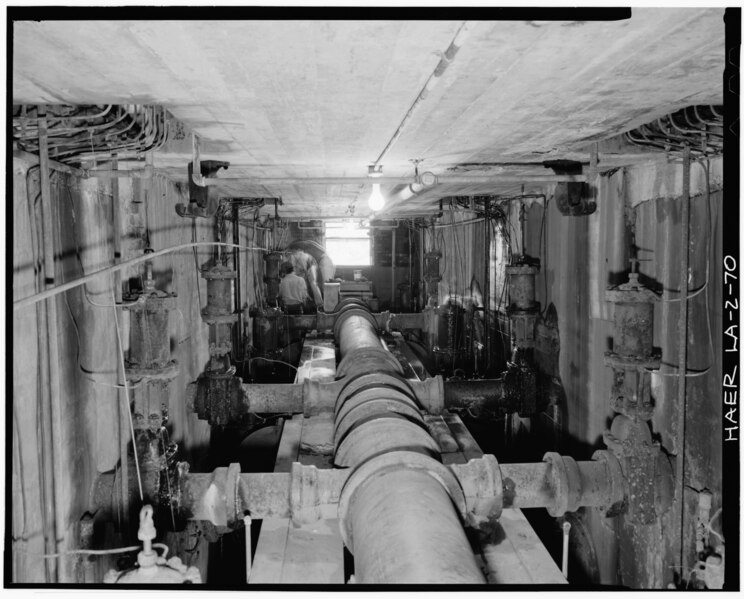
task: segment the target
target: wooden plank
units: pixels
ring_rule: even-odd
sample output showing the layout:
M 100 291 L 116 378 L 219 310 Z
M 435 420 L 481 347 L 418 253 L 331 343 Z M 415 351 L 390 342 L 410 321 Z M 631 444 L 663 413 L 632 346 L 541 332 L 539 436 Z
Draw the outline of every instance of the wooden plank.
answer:
M 438 443 L 442 454 L 459 453 L 460 449 L 458 444 L 451 432 L 449 428 L 440 415 L 434 415 L 426 414 L 424 419 L 430 433 Z
M 455 414 L 445 411 L 441 414 L 445 423 L 446 423 L 466 460 L 483 457 L 483 453 L 479 446 L 467 428 L 462 422 L 460 418 Z
M 325 519 L 299 528 L 291 527 L 288 536 L 281 582 L 287 584 L 307 583 L 312 584 L 341 584 L 345 583 L 344 576 L 343 543 L 340 534 L 338 519 Z
M 299 453 L 302 428 L 304 416 L 300 414 L 296 414 L 289 420 L 285 420 L 274 468 L 274 472 L 290 472 L 292 463 L 297 461 Z
M 335 378 L 336 367 L 335 348 L 333 340 L 328 338 L 320 337 L 312 334 L 308 334 L 305 339 L 295 380 L 295 383 L 300 384 L 307 379 L 322 382 L 332 382 Z
M 305 458 L 308 456 L 332 456 L 334 452 L 334 445 L 333 441 L 334 425 L 333 415 L 329 414 L 320 414 L 305 419 L 302 429 L 300 446 L 301 460 L 304 463 L 308 463 Z
M 276 584 L 281 583 L 289 531 L 291 527 L 290 519 L 263 519 L 250 575 L 249 584 Z
M 249 584 L 275 584 L 281 581 L 289 532 L 291 528 L 291 521 L 287 519 L 263 519 L 261 527 L 259 537 L 253 561 Z M 290 472 L 292 463 L 298 460 L 303 419 L 303 415 L 294 415 L 291 420 L 285 421 L 274 467 L 274 472 Z
M 497 543 L 488 545 L 483 548 L 483 553 L 487 563 L 489 583 L 500 584 L 568 584 L 558 567 L 520 509 L 507 509 L 502 512 L 499 523 L 504 533 L 503 539 Z

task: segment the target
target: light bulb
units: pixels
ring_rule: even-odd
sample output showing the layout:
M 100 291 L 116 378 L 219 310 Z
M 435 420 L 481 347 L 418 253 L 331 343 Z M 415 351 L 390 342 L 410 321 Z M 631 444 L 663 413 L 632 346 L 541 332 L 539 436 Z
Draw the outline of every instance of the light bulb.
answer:
M 372 185 L 373 189 L 368 201 L 370 209 L 375 212 L 381 210 L 384 206 L 386 201 L 380 190 L 380 184 L 375 183 Z

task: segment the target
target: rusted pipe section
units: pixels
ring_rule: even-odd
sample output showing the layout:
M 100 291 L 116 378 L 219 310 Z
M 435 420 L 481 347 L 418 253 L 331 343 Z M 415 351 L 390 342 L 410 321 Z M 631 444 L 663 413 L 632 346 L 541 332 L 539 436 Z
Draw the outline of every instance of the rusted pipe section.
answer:
M 432 563 L 441 563 L 440 556 L 446 554 L 455 566 L 468 572 L 470 567 L 460 521 L 464 521 L 475 528 L 499 518 L 503 509 L 522 508 L 546 508 L 554 518 L 583 507 L 595 507 L 614 514 L 622 509 L 629 489 L 619 460 L 608 451 L 595 452 L 594 461 L 576 462 L 569 457 L 548 452 L 541 463 L 509 464 L 499 465 L 494 456 L 486 455 L 463 464 L 444 465 L 412 447 L 406 449 L 383 452 L 353 468 L 337 469 L 319 469 L 314 466 L 293 463 L 290 472 L 242 473 L 238 464 L 218 468 L 209 473 L 190 473 L 186 462 L 179 463 L 168 487 L 148 501 L 182 521 L 187 519 L 211 521 L 215 526 L 237 528 L 247 512 L 253 518 L 291 518 L 296 525 L 312 523 L 320 519 L 341 517 L 344 541 L 364 567 L 356 573 L 363 580 L 407 580 L 405 570 L 419 571 L 420 561 L 403 549 L 394 561 L 384 558 L 383 546 L 394 544 L 423 551 L 426 543 L 435 543 L 441 554 Z M 119 470 L 100 475 L 93 489 L 92 503 L 98 510 L 98 517 L 112 519 L 120 508 L 117 490 Z M 433 578 L 419 578 L 415 581 L 451 582 L 448 574 L 435 573 Z M 387 539 L 372 531 L 379 526 L 394 536 Z M 408 565 L 397 573 L 397 563 Z M 136 485 L 130 485 L 131 495 L 136 494 Z
M 414 398 L 418 407 L 431 414 L 438 414 L 444 409 L 469 409 L 475 412 L 502 412 L 515 411 L 512 395 L 505 393 L 505 383 L 503 379 L 491 379 L 460 381 L 444 381 L 440 375 L 420 381 L 405 380 L 400 377 L 383 382 L 378 374 L 373 374 L 372 386 L 393 385 Z M 242 396 L 236 404 L 234 420 L 247 413 L 304 413 L 307 417 L 326 412 L 333 412 L 341 394 L 356 386 L 345 387 L 344 380 L 327 383 L 307 380 L 300 384 L 279 384 L 271 383 L 242 385 Z
M 624 503 L 627 493 L 627 485 L 620 461 L 609 451 L 597 451 L 593 461 L 577 462 L 570 457 L 550 452 L 545 454 L 542 463 L 497 464 L 493 456 L 485 456 L 478 460 L 472 460 L 467 464 L 450 466 L 465 491 L 469 513 L 482 517 L 488 513 L 480 513 L 474 502 L 475 497 L 481 500 L 501 495 L 498 507 L 489 506 L 488 510 L 492 516 L 497 515 L 501 508 L 546 508 L 551 516 L 558 517 L 583 507 L 593 507 L 608 510 L 619 507 Z M 482 487 L 486 479 L 493 480 L 492 487 Z
M 443 404 L 445 408 L 468 409 L 475 413 L 488 412 L 511 412 L 516 411 L 517 405 L 511 406 L 511 396 L 505 393 L 505 384 L 503 378 L 492 379 L 453 381 L 444 381 L 443 385 L 444 395 L 444 400 Z
M 253 473 L 241 473 L 239 464 L 235 463 L 227 467 L 220 467 L 209 473 L 190 473 L 186 462 L 180 462 L 169 488 L 161 488 L 159 495 L 149 499 L 151 503 L 170 515 L 170 510 L 181 521 L 190 519 L 208 521 L 217 526 L 238 527 L 247 511 L 252 518 L 291 518 L 297 526 L 326 518 L 335 518 L 342 489 L 350 473 L 347 469 L 319 469 L 314 466 L 293 463 L 290 472 Z M 101 512 L 96 516 L 103 519 L 113 519 L 120 507 L 120 497 L 116 490 L 121 471 L 117 470 L 99 475 L 93 488 L 92 503 Z M 132 495 L 136 492 L 136 486 L 131 486 Z
M 245 413 L 304 413 L 304 384 L 245 384 L 242 386 L 244 399 Z

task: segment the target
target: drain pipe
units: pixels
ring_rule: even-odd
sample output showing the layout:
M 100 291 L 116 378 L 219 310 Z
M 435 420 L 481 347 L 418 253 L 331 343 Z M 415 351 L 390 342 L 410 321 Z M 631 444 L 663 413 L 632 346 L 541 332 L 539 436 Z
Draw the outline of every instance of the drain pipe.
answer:
M 56 298 L 51 297 L 46 302 L 46 306 L 41 309 L 46 336 L 46 348 L 42 350 L 48 371 L 42 377 L 49 387 L 42 390 L 41 414 L 42 424 L 43 487 L 45 535 L 47 552 L 56 554 L 64 533 L 64 509 L 59 499 L 59 474 L 63 471 L 61 465 L 61 451 L 59 445 L 61 430 L 55 430 L 55 424 L 60 424 L 60 361 L 58 341 Z M 42 211 L 43 265 L 45 288 L 50 289 L 55 287 L 55 256 L 53 214 L 48 149 L 47 125 L 45 106 L 39 106 L 38 134 L 39 142 L 40 186 Z M 54 560 L 46 560 L 48 581 L 54 583 L 60 580 L 60 563 L 58 558 Z
M 370 383 L 350 392 L 340 394 L 336 404 L 334 429 L 336 440 L 334 460 L 336 465 L 349 468 L 351 472 L 341 492 L 338 511 L 344 543 L 354 556 L 356 582 L 361 583 L 448 583 L 461 584 L 485 582 L 461 523 L 466 515 L 464 497 L 457 481 L 440 461 L 439 447 L 428 431 L 415 398 L 402 390 L 381 384 Z M 383 346 L 376 332 L 372 315 L 362 306 L 347 311 L 337 320 L 334 335 L 340 346 L 342 360 L 338 371 L 352 387 L 356 378 L 374 372 L 380 376 L 399 372 L 399 363 Z M 348 363 L 346 374 L 340 367 Z
M 681 224 L 682 228 L 681 248 L 682 252 L 680 267 L 680 312 L 678 346 L 679 352 L 678 363 L 678 394 L 677 405 L 679 409 L 677 423 L 677 441 L 678 461 L 675 498 L 679 512 L 680 538 L 680 564 L 683 568 L 686 563 L 684 548 L 684 501 L 685 435 L 687 399 L 686 394 L 687 359 L 688 281 L 689 254 L 690 162 L 690 148 L 686 143 L 683 150 L 683 167 L 682 171 L 683 183 Z

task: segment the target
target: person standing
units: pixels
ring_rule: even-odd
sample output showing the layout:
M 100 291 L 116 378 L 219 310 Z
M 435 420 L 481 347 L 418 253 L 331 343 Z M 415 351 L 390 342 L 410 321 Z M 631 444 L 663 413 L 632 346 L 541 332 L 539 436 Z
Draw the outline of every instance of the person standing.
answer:
M 281 302 L 287 313 L 292 314 L 303 314 L 303 306 L 307 306 L 310 300 L 305 279 L 294 273 L 294 268 L 289 261 L 281 263 L 280 272 L 283 275 L 279 285 L 279 297 Z

